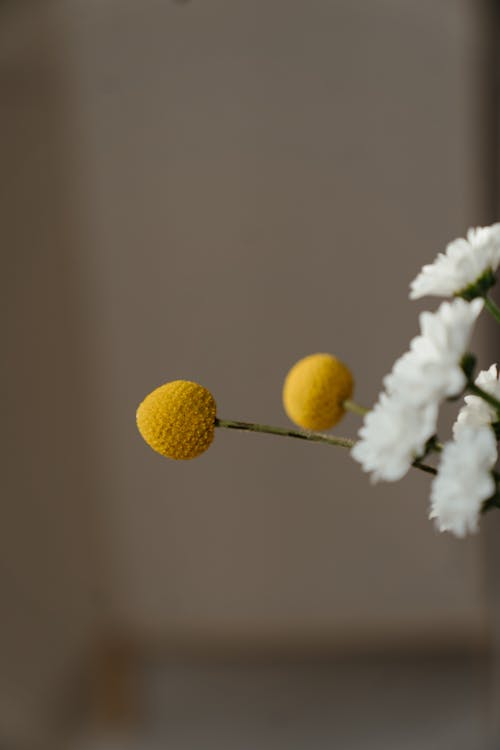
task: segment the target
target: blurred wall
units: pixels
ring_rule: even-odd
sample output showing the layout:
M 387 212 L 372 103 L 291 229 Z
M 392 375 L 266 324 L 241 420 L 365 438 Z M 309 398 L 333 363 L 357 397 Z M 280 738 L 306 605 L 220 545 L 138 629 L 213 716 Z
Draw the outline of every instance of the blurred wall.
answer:
M 477 643 L 485 624 L 479 541 L 437 536 L 427 518 L 429 480 L 416 472 L 399 484 L 373 487 L 343 451 L 262 436 L 220 433 L 207 455 L 186 464 L 165 461 L 147 449 L 135 431 L 134 412 L 143 395 L 163 381 L 181 377 L 198 380 L 214 391 L 222 417 L 287 424 L 279 402 L 282 379 L 291 362 L 311 351 L 330 350 L 349 362 L 356 375 L 358 401 L 371 404 L 383 376 L 416 330 L 418 306 L 407 301 L 407 285 L 422 263 L 468 226 L 485 220 L 481 153 L 481 47 L 479 5 L 465 1 L 289 2 L 100 2 L 69 0 L 60 4 L 10 3 L 2 9 L 0 33 L 3 277 L 7 316 L 4 437 L 9 454 L 1 526 L 0 738 L 40 729 L 71 674 L 102 629 L 150 637 L 365 647 L 424 641 Z M 337 431 L 354 436 L 358 422 L 350 415 Z
M 63 70 L 62 41 L 56 15 L 48 5 L 19 3 L 0 6 L 0 131 L 3 325 L 2 350 L 4 361 L 2 427 L 3 485 L 0 535 L 0 748 L 56 747 L 54 737 L 63 715 L 69 719 L 74 700 L 73 687 L 89 662 L 97 632 L 96 583 L 102 576 L 92 505 L 97 483 L 86 413 L 88 406 L 88 361 L 85 355 L 81 297 L 76 260 L 82 251 L 72 163 L 71 129 Z
M 178 378 L 196 379 L 214 391 L 221 417 L 287 424 L 280 402 L 281 382 L 290 363 L 312 351 L 332 351 L 349 363 L 356 374 L 358 401 L 372 403 L 391 364 L 417 330 L 417 310 L 438 305 L 429 299 L 419 306 L 407 300 L 408 282 L 449 240 L 486 219 L 483 185 L 482 59 L 481 4 L 464 0 L 288 1 L 94 2 L 74 0 L 65 4 L 68 77 L 78 132 L 75 139 L 87 234 L 82 260 L 92 364 L 96 378 L 95 435 L 108 489 L 103 504 L 110 578 L 108 617 L 120 627 L 147 635 L 257 639 L 313 639 L 337 644 L 430 640 L 476 640 L 484 625 L 479 542 L 437 535 L 427 518 L 429 480 L 416 472 L 398 484 L 373 487 L 343 451 L 248 434 L 218 434 L 211 451 L 191 464 L 169 462 L 150 452 L 135 432 L 134 411 L 144 394 L 162 382 Z M 350 416 L 336 431 L 354 436 L 358 421 Z

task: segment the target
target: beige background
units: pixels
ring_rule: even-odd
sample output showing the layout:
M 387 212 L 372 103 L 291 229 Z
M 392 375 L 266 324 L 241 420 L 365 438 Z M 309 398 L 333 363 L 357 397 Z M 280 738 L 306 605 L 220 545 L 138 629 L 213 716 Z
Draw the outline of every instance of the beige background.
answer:
M 375 399 L 383 375 L 417 330 L 417 311 L 436 302 L 409 303 L 406 287 L 420 266 L 469 225 L 488 221 L 482 178 L 481 37 L 477 3 L 461 0 L 295 1 L 195 0 L 188 3 L 69 0 L 63 3 L 6 5 L 0 29 L 1 131 L 4 291 L 10 328 L 6 362 L 8 486 L 0 530 L 2 618 L 0 715 L 23 726 L 25 712 L 50 699 L 63 669 L 83 656 L 99 631 L 132 632 L 144 637 L 307 642 L 342 648 L 424 641 L 477 643 L 485 626 L 480 540 L 459 541 L 436 534 L 427 518 L 428 478 L 415 473 L 397 485 L 372 486 L 344 451 L 245 434 L 218 434 L 213 448 L 196 462 L 172 464 L 149 451 L 134 430 L 134 409 L 145 394 L 161 382 L 179 377 L 197 380 L 214 391 L 222 417 L 287 424 L 279 399 L 283 375 L 297 358 L 313 351 L 332 351 L 351 365 L 357 379 L 357 400 L 368 405 Z M 350 415 L 337 431 L 354 436 L 358 421 Z
M 82 290 L 75 261 L 86 253 L 80 235 L 72 153 L 74 148 L 72 119 L 69 115 L 67 86 L 63 79 L 62 41 L 54 8 L 21 4 L 4 6 L 0 15 L 0 131 L 2 258 L 2 346 L 3 364 L 2 455 L 2 508 L 0 532 L 0 746 L 10 749 L 38 747 L 53 721 L 58 721 L 62 704 L 67 711 L 73 700 L 67 684 L 88 660 L 92 642 L 98 633 L 95 589 L 103 568 L 96 542 L 98 526 L 92 510 L 98 481 L 93 460 L 93 433 L 86 416 L 89 404 L 89 359 L 85 352 Z
M 108 525 L 112 617 L 132 628 L 250 635 L 327 634 L 330 639 L 357 631 L 362 639 L 381 631 L 476 630 L 482 620 L 477 545 L 436 535 L 427 519 L 428 478 L 414 475 L 399 485 L 373 488 L 342 452 L 249 435 L 219 434 L 212 451 L 188 466 L 166 462 L 143 447 L 132 422 L 138 400 L 160 382 L 181 377 L 200 381 L 214 391 L 222 417 L 286 423 L 280 404 L 281 379 L 291 363 L 310 351 L 332 351 L 350 363 L 356 375 L 358 400 L 369 404 L 377 394 L 382 376 L 416 331 L 417 307 L 407 301 L 407 285 L 420 266 L 450 239 L 481 218 L 478 101 L 478 20 L 471 2 L 395 2 L 238 2 L 147 3 L 73 3 L 67 7 L 69 86 L 74 98 L 80 185 L 88 235 L 81 264 L 99 402 L 97 438 L 109 478 L 105 507 Z M 340 429 L 353 435 L 357 421 L 349 417 Z

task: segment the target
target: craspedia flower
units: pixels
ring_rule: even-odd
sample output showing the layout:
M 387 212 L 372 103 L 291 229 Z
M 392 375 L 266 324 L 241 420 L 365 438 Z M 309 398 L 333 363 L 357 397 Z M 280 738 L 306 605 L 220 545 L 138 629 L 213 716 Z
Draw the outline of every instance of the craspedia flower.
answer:
M 138 431 L 151 448 L 166 457 L 183 460 L 195 458 L 208 449 L 214 438 L 216 413 L 216 403 L 211 393 L 201 385 L 190 381 L 177 380 L 165 384 L 157 388 L 148 395 L 138 407 L 136 416 Z
M 349 369 L 342 362 L 332 355 L 324 353 L 319 353 L 307 356 L 296 363 L 287 374 L 283 389 L 283 402 L 286 413 L 292 421 L 303 428 L 310 430 L 321 430 L 328 429 L 340 421 L 345 412 L 343 403 L 352 396 L 354 385 L 353 377 Z

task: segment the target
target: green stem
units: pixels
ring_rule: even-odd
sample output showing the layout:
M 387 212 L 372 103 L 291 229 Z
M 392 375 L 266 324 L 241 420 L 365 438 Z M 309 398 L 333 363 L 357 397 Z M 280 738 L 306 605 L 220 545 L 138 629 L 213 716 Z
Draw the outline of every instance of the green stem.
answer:
M 352 439 L 315 432 L 309 432 L 278 427 L 269 425 L 222 419 L 216 418 L 215 423 L 215 427 L 270 434 L 305 440 L 311 442 L 316 442 L 348 448 L 352 448 L 356 442 Z M 413 466 L 427 473 L 436 474 L 436 469 L 423 463 L 418 459 L 413 462 Z
M 437 470 L 435 468 L 423 463 L 419 460 L 415 460 L 412 464 L 412 466 L 432 475 L 436 475 L 437 474 Z
M 480 397 L 484 400 L 490 405 L 497 410 L 500 415 L 500 401 L 490 394 L 472 382 L 469 382 L 468 387 L 469 391 L 475 395 Z
M 370 410 L 360 405 L 353 401 L 349 400 L 345 400 L 342 405 L 344 409 L 360 416 L 365 416 Z
M 485 308 L 487 309 L 496 320 L 496 321 L 500 323 L 500 309 L 491 297 L 485 295 L 484 300 Z
M 485 501 L 484 502 L 481 508 L 481 513 L 486 513 L 491 510 L 500 508 L 500 494 L 497 493 Z
M 313 442 L 319 442 L 347 448 L 353 448 L 355 441 L 348 438 L 339 437 L 320 433 L 295 430 L 268 425 L 229 420 L 216 419 L 215 426 L 225 428 L 264 433 L 296 438 Z
M 424 454 L 419 458 L 423 458 L 433 451 L 438 453 L 442 452 L 443 444 L 438 441 L 438 436 L 434 435 L 428 440 L 426 445 Z

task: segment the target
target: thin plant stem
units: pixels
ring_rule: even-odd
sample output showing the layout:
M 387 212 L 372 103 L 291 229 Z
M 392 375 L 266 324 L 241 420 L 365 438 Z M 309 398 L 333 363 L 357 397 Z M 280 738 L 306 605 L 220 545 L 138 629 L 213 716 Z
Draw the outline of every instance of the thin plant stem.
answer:
M 500 508 L 500 495 L 497 491 L 497 493 L 483 503 L 481 510 L 481 513 L 486 513 L 491 510 Z
M 354 440 L 348 438 L 314 432 L 309 432 L 284 428 L 262 424 L 245 422 L 232 420 L 225 420 L 216 418 L 215 423 L 216 427 L 269 434 L 305 440 L 311 442 L 317 442 L 347 448 L 351 448 L 356 444 Z M 413 462 L 412 466 L 430 474 L 436 474 L 437 470 L 417 459 Z
M 419 460 L 415 460 L 412 464 L 412 466 L 432 475 L 436 475 L 437 474 L 437 470 L 435 468 L 423 463 Z
M 347 411 L 351 412 L 360 416 L 364 416 L 371 410 L 364 407 L 351 400 L 345 400 L 342 404 L 343 408 Z
M 485 308 L 487 309 L 496 320 L 496 321 L 500 323 L 500 309 L 491 297 L 485 295 L 484 300 Z
M 426 445 L 424 454 L 420 458 L 422 459 L 430 453 L 435 452 L 439 453 L 442 452 L 443 444 L 439 442 L 437 435 L 434 435 L 428 440 Z
M 347 438 L 313 432 L 309 432 L 284 428 L 262 424 L 251 423 L 239 421 L 216 419 L 215 426 L 224 428 L 263 433 L 295 438 L 305 440 L 312 442 L 318 442 L 348 448 L 352 448 L 355 442 L 354 440 Z
M 500 415 L 500 401 L 492 395 L 485 391 L 474 383 L 470 382 L 468 386 L 469 391 L 475 395 L 480 397 L 484 400 L 490 405 L 497 410 Z

